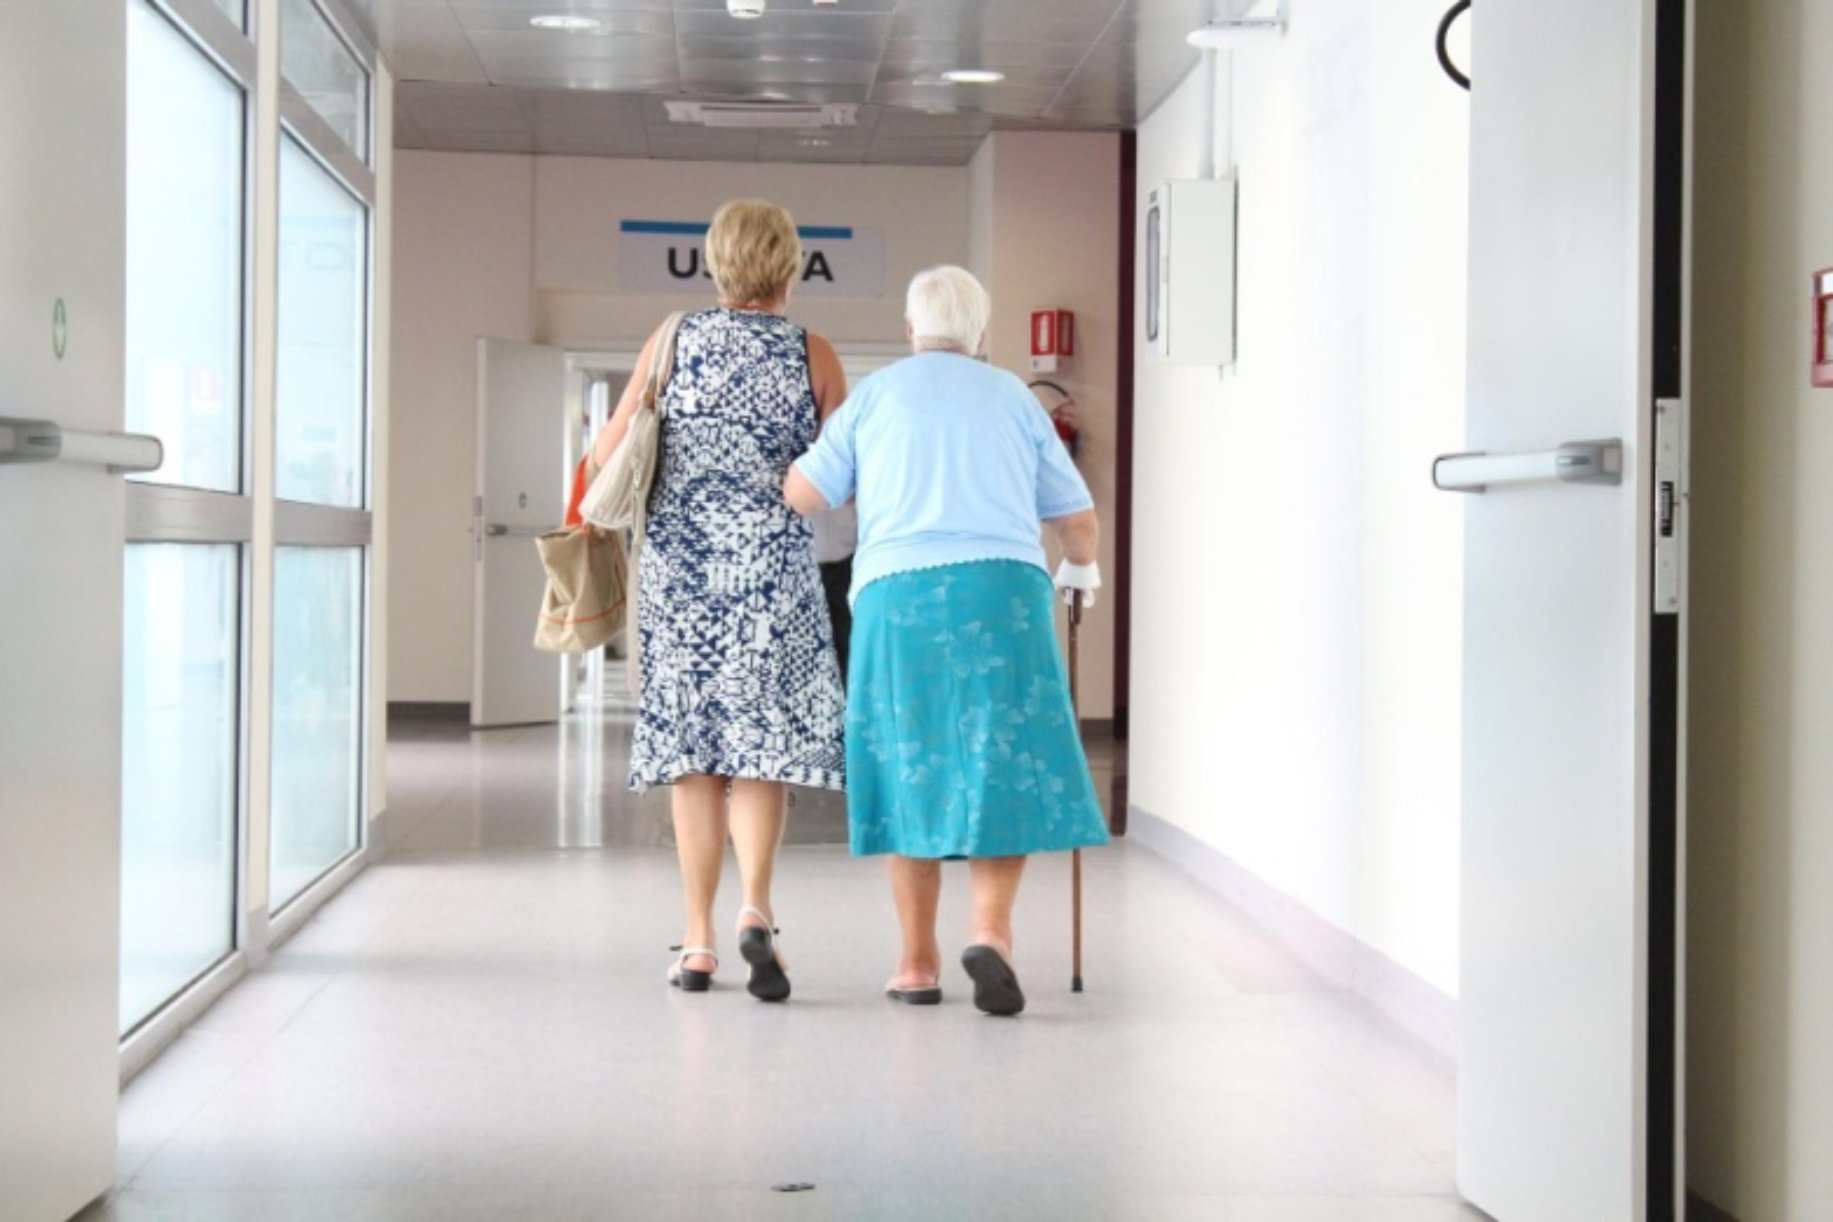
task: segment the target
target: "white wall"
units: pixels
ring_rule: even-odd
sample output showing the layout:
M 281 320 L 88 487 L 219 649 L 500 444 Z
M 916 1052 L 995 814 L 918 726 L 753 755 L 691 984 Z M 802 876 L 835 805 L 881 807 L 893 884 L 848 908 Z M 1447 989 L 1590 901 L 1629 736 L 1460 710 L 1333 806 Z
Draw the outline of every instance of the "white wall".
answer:
M 995 206 L 995 165 L 997 140 L 990 138 L 983 141 L 969 165 L 970 232 L 968 261 L 966 265 L 983 283 L 990 282 L 992 275 L 993 230 Z
M 388 472 L 390 622 L 388 636 L 390 701 L 469 702 L 471 691 L 471 540 L 469 534 L 475 448 L 475 339 L 481 336 L 526 340 L 534 337 L 534 294 L 532 274 L 533 157 L 517 155 L 449 154 L 401 150 L 395 154 L 390 458 Z
M 1049 377 L 1074 395 L 1083 444 L 1076 463 L 1090 486 L 1104 528 L 1100 559 L 1104 575 L 1115 573 L 1118 334 L 1123 322 L 1118 316 L 1119 137 L 1111 133 L 1001 132 L 988 138 L 971 165 L 970 259 L 994 298 L 988 337 L 989 360 L 1026 378 Z M 1084 719 L 1104 720 L 1113 717 L 1115 601 L 1110 590 L 1086 616 L 1081 638 L 1080 713 Z M 1035 375 L 1029 371 L 1030 311 L 1039 308 L 1071 308 L 1077 315 L 1076 353 L 1056 373 Z
M 1745 1222 L 1791 1222 L 1833 1215 L 1833 980 L 1826 953 L 1833 941 L 1833 589 L 1833 483 L 1833 391 L 1809 389 L 1809 275 L 1833 264 L 1833 112 L 1827 108 L 1824 64 L 1833 40 L 1833 0 L 1743 0 L 1700 5 L 1693 401 L 1695 405 L 1689 744 L 1689 1171 L 1692 1184 Z
M 1221 108 L 1235 101 L 1234 158 L 1241 171 L 1240 360 L 1232 372 L 1156 365 L 1140 331 L 1136 415 L 1131 796 L 1133 805 L 1179 826 L 1266 882 L 1446 993 L 1456 993 L 1461 561 L 1457 502 L 1428 489 L 1429 458 L 1459 446 L 1463 432 L 1467 104 L 1431 61 L 1431 38 L 1444 6 L 1436 0 L 1350 0 L 1296 7 L 1287 38 L 1236 54 L 1234 87 L 1219 90 Z M 1204 84 L 1195 74 L 1140 128 L 1140 198 L 1158 180 L 1195 175 L 1200 157 Z
M 390 700 L 467 703 L 471 692 L 471 580 L 469 513 L 475 457 L 475 338 L 486 336 L 591 348 L 642 339 L 669 310 L 706 303 L 704 298 L 625 294 L 616 286 L 615 236 L 619 219 L 708 219 L 720 202 L 738 195 L 764 196 L 789 206 L 802 224 L 851 224 L 883 230 L 887 245 L 885 295 L 876 299 L 792 299 L 791 316 L 840 343 L 902 341 L 902 288 L 916 269 L 939 262 L 964 262 L 969 254 L 966 168 L 811 166 L 662 162 L 401 151 L 396 157 L 392 398 Z

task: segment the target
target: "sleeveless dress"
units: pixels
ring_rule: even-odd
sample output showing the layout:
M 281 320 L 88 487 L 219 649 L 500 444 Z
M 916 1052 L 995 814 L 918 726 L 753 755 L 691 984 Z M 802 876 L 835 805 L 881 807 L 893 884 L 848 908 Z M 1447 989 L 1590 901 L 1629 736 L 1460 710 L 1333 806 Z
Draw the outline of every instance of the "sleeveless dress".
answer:
M 781 489 L 790 464 L 814 443 L 820 417 L 808 369 L 806 332 L 784 318 L 763 312 L 716 309 L 689 314 L 680 325 L 673 373 L 664 393 L 658 480 L 651 500 L 638 577 L 641 695 L 633 739 L 629 786 L 639 791 L 697 773 L 841 790 L 845 787 L 844 703 L 828 613 L 808 523 L 787 506 Z

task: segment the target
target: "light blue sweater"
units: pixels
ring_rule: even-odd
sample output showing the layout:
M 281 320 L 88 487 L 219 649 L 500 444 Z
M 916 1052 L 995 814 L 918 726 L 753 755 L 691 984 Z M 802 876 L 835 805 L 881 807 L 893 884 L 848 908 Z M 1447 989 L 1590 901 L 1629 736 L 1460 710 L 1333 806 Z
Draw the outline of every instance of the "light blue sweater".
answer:
M 859 538 L 849 599 L 875 579 L 900 572 L 980 560 L 1017 560 L 1046 568 L 1040 522 L 1088 510 L 1094 502 L 1046 412 L 1023 382 L 1011 373 L 955 353 L 929 352 L 904 359 L 863 379 L 826 425 L 815 445 L 795 465 L 832 507 L 857 500 Z

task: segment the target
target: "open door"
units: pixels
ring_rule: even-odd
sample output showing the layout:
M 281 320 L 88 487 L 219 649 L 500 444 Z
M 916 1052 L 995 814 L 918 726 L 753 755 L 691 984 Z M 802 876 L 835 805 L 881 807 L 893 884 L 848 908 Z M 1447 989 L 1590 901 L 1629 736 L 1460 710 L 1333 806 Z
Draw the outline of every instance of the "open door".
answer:
M 1469 448 L 1483 454 L 1440 459 L 1438 482 L 1467 494 L 1466 547 L 1459 1187 L 1471 1202 L 1503 1222 L 1593 1222 L 1681 1216 L 1678 887 L 1680 877 L 1685 476 L 1684 265 L 1687 251 L 1689 0 L 1486 0 L 1473 8 Z
M 472 725 L 483 728 L 556 721 L 562 707 L 560 660 L 533 647 L 534 624 L 544 590 L 544 573 L 533 540 L 561 523 L 565 510 L 566 358 L 559 349 L 504 340 L 479 339 L 477 354 L 477 438 L 476 488 L 473 502 L 474 622 Z
M 0 1218 L 30 1222 L 68 1218 L 110 1187 L 115 1171 L 119 963 L 125 511 L 120 466 L 159 466 L 159 444 L 115 437 L 125 418 L 124 322 L 126 17 L 121 4 L 0 4 L 0 294 L 0 687 Z

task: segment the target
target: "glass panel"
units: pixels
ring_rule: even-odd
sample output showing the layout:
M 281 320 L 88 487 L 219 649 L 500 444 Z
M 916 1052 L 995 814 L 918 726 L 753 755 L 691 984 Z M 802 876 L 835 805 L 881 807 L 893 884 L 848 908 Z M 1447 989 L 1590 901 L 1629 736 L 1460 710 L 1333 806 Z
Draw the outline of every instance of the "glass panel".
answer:
M 166 442 L 166 465 L 148 480 L 232 492 L 240 490 L 242 441 L 243 93 L 161 15 L 143 2 L 130 5 L 127 129 L 126 428 L 156 434 Z
M 364 449 L 366 209 L 290 137 L 281 143 L 276 494 L 282 499 L 356 508 L 362 506 Z
M 233 948 L 235 897 L 239 553 L 236 545 L 136 544 L 126 548 L 124 677 L 120 1030 L 129 1031 Z
M 273 774 L 270 844 L 270 908 L 279 908 L 357 847 L 359 807 L 360 657 L 363 549 L 357 548 L 278 547 L 275 552 L 272 770 Z
M 280 9 L 282 74 L 361 159 L 368 161 L 368 76 L 358 60 L 310 0 L 281 0 Z
M 245 9 L 244 0 L 216 0 L 218 7 L 222 9 L 239 28 L 245 28 Z

